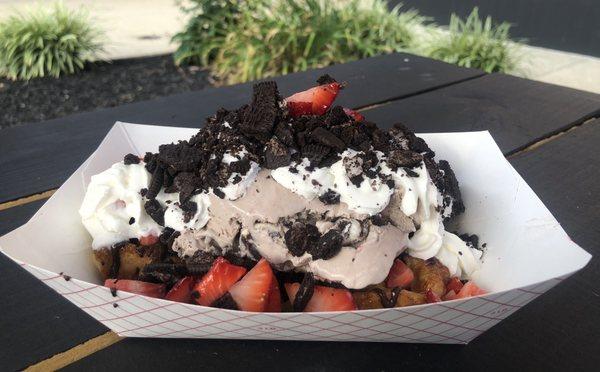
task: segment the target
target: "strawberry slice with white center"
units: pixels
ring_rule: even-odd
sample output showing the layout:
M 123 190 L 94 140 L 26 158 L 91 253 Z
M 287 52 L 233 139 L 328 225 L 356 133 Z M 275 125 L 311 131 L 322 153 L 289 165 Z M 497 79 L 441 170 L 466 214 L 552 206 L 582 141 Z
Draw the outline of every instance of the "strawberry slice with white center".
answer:
M 364 120 L 365 119 L 363 115 L 356 111 L 348 108 L 343 108 L 344 113 L 349 116 L 353 118 L 356 122 L 360 122 Z
M 411 283 L 412 283 L 414 278 L 414 274 L 410 268 L 400 259 L 396 259 L 393 264 L 386 280 L 386 287 L 391 288 L 399 287 L 404 289 L 410 287 Z
M 233 285 L 229 291 L 229 293 L 237 306 L 239 310 L 255 312 L 264 312 L 269 302 L 269 294 L 272 286 L 272 282 L 276 280 L 269 263 L 263 258 L 238 282 Z
M 165 296 L 166 286 L 163 284 L 150 283 L 141 281 L 134 280 L 118 279 L 107 279 L 103 285 L 112 289 L 124 291 L 156 298 L 162 298 Z
M 292 117 L 296 117 L 304 115 L 323 115 L 330 107 L 337 96 L 342 86 L 339 82 L 333 82 L 332 83 L 320 85 L 298 93 L 296 93 L 285 99 L 285 102 L 289 113 Z
M 486 294 L 486 292 L 470 281 L 470 282 L 465 283 L 457 293 L 455 290 L 449 290 L 447 294 L 442 298 L 445 300 L 450 300 L 466 298 L 474 296 Z
M 195 283 L 194 277 L 190 276 L 186 276 L 178 281 L 169 291 L 164 298 L 171 301 L 186 303 L 191 303 L 191 294 L 193 286 Z
M 269 297 L 267 305 L 265 311 L 268 312 L 281 312 L 281 298 L 279 284 L 278 286 L 278 282 L 275 277 L 272 281 L 271 286 L 269 290 Z
M 347 289 L 327 287 L 325 286 L 315 286 L 313 295 L 306 306 L 304 312 L 344 311 L 356 310 L 357 308 L 351 293 Z M 285 285 L 286 291 L 292 304 L 300 287 L 300 283 L 286 283 Z
M 224 257 L 218 257 L 213 263 L 210 269 L 194 287 L 192 293 L 193 300 L 200 305 L 209 306 L 215 301 L 224 295 L 247 271 L 245 268 L 231 264 Z

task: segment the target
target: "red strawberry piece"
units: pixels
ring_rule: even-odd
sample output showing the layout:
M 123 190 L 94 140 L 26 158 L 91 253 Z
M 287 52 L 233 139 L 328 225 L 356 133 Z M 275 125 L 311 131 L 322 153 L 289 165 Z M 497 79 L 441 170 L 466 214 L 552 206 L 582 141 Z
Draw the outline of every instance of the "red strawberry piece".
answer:
M 291 116 L 295 117 L 303 115 L 323 115 L 329 108 L 337 96 L 342 84 L 335 82 L 327 84 L 321 85 L 295 94 L 285 99 L 286 105 Z
M 166 288 L 164 284 L 151 283 L 140 281 L 135 280 L 115 279 L 107 279 L 103 285 L 109 288 L 124 291 L 156 298 L 163 298 L 165 295 Z
M 396 288 L 394 287 L 406 288 L 410 286 L 414 279 L 414 275 L 411 269 L 400 259 L 396 259 L 393 264 L 386 280 L 386 286 L 389 288 Z
M 443 299 L 444 301 L 453 300 L 457 298 L 457 293 L 455 291 L 451 290 L 450 289 L 443 297 Z
M 142 236 L 139 240 L 141 245 L 147 246 L 152 245 L 157 243 L 159 239 L 158 236 L 152 235 L 148 235 L 146 236 Z
M 272 284 L 272 281 L 276 280 L 272 270 L 268 262 L 263 258 L 238 282 L 233 285 L 229 291 L 229 293 L 239 309 L 244 311 L 261 312 L 266 310 L 269 300 L 269 295 Z
M 224 295 L 247 271 L 245 268 L 231 264 L 224 257 L 218 257 L 213 263 L 210 269 L 194 287 L 192 293 L 193 300 L 200 305 L 209 306 L 215 301 Z
M 364 120 L 365 119 L 363 115 L 356 111 L 348 108 L 343 108 L 343 109 L 346 114 L 347 115 L 353 118 L 355 121 L 360 122 Z
M 449 281 L 446 287 L 446 292 L 455 291 L 453 292 L 458 293 L 461 289 L 463 286 L 463 284 L 458 277 L 452 277 Z
M 426 291 L 426 299 L 427 303 L 433 303 L 440 302 L 442 301 L 440 297 L 430 289 Z
M 189 303 L 191 302 L 191 294 L 193 286 L 195 283 L 195 279 L 191 276 L 186 276 L 178 281 L 167 293 L 165 299 L 172 301 L 178 302 Z
M 315 286 L 313 295 L 306 306 L 304 312 L 342 311 L 348 311 L 357 309 L 356 305 L 350 292 L 346 289 L 334 288 L 322 286 Z M 285 285 L 286 291 L 291 302 L 293 302 L 300 285 L 299 283 L 286 283 Z
M 465 298 L 480 295 L 487 293 L 481 289 L 471 281 L 470 281 L 466 283 L 465 283 L 459 292 L 457 293 L 456 298 Z
M 269 292 L 269 297 L 267 305 L 265 311 L 268 312 L 281 312 L 281 299 L 280 290 L 277 279 L 273 278 Z

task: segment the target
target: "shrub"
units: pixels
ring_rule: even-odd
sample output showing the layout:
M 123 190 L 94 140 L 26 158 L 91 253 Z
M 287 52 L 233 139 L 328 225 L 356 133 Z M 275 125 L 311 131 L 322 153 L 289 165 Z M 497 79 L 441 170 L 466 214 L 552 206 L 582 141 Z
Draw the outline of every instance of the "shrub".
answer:
M 517 62 L 517 57 L 515 53 L 515 45 L 510 41 L 509 32 L 511 25 L 505 22 L 495 26 L 489 15 L 483 22 L 479 17 L 478 10 L 476 6 L 469 16 L 464 21 L 454 14 L 451 15 L 448 35 L 442 35 L 433 39 L 425 54 L 430 57 L 465 67 L 477 68 L 489 73 L 496 72 L 507 72 L 513 70 Z
M 196 0 L 193 7 L 184 9 L 193 16 L 183 32 L 174 37 L 180 45 L 175 55 L 177 63 L 193 63 L 209 67 L 217 77 L 229 83 L 241 82 L 319 67 L 387 53 L 409 49 L 413 39 L 413 25 L 423 24 L 424 19 L 415 11 L 400 12 L 400 5 L 390 11 L 385 0 L 256 0 L 251 2 L 227 0 Z
M 57 4 L 49 9 L 38 8 L 27 13 L 12 15 L 0 24 L 0 76 L 5 76 L 11 79 L 19 79 L 28 80 L 33 78 L 47 76 L 58 77 L 62 74 L 71 74 L 83 68 L 85 63 L 95 57 L 102 49 L 101 44 L 97 41 L 101 33 L 90 24 L 88 15 L 82 11 L 69 11 L 61 4 Z

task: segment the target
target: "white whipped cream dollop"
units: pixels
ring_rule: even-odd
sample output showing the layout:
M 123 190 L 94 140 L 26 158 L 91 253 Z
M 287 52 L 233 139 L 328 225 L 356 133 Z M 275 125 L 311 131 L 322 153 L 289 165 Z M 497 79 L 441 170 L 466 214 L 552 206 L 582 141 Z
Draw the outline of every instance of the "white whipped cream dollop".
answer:
M 108 246 L 132 238 L 150 235 L 159 235 L 162 229 L 144 210 L 144 200 L 139 191 L 143 188 L 147 188 L 150 182 L 151 176 L 142 163 L 128 165 L 121 162 L 115 164 L 105 171 L 91 177 L 90 183 L 79 211 L 84 225 L 89 232 L 93 239 L 92 247 L 96 249 Z
M 92 249 L 100 249 L 133 238 L 138 238 L 149 235 L 158 236 L 164 228 L 159 225 L 146 213 L 144 206 L 146 199 L 140 194 L 140 190 L 149 187 L 152 175 L 146 170 L 144 163 L 125 165 L 122 161 L 113 165 L 105 171 L 91 177 L 84 199 L 79 211 L 83 224 L 93 238 Z M 165 226 L 181 231 L 188 229 L 197 229 L 203 227 L 209 219 L 208 209 L 210 202 L 205 193 L 195 195 L 190 199 L 197 204 L 197 212 L 185 223 L 184 213 L 179 206 L 179 193 L 168 194 L 161 190 L 156 199 L 165 210 Z
M 460 277 L 464 279 L 468 279 L 479 269 L 482 252 L 469 246 L 455 234 L 445 231 L 441 216 L 436 213 L 430 213 L 429 218 L 423 220 L 420 227 L 409 240 L 408 245 L 408 252 L 411 256 L 426 260 L 432 257 L 436 257 L 442 264 L 448 268 L 451 275 Z

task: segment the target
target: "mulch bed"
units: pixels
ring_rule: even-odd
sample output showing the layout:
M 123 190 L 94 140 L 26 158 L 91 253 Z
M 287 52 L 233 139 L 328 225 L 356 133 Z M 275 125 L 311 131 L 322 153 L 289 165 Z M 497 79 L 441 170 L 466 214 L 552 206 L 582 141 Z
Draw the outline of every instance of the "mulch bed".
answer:
M 159 56 L 90 64 L 83 72 L 73 75 L 65 76 L 58 79 L 50 78 L 34 79 L 28 82 L 14 81 L 0 78 L 0 128 L 26 123 L 47 120 L 79 112 L 120 105 L 207 87 L 211 85 L 208 72 L 194 67 L 175 67 L 171 55 Z

